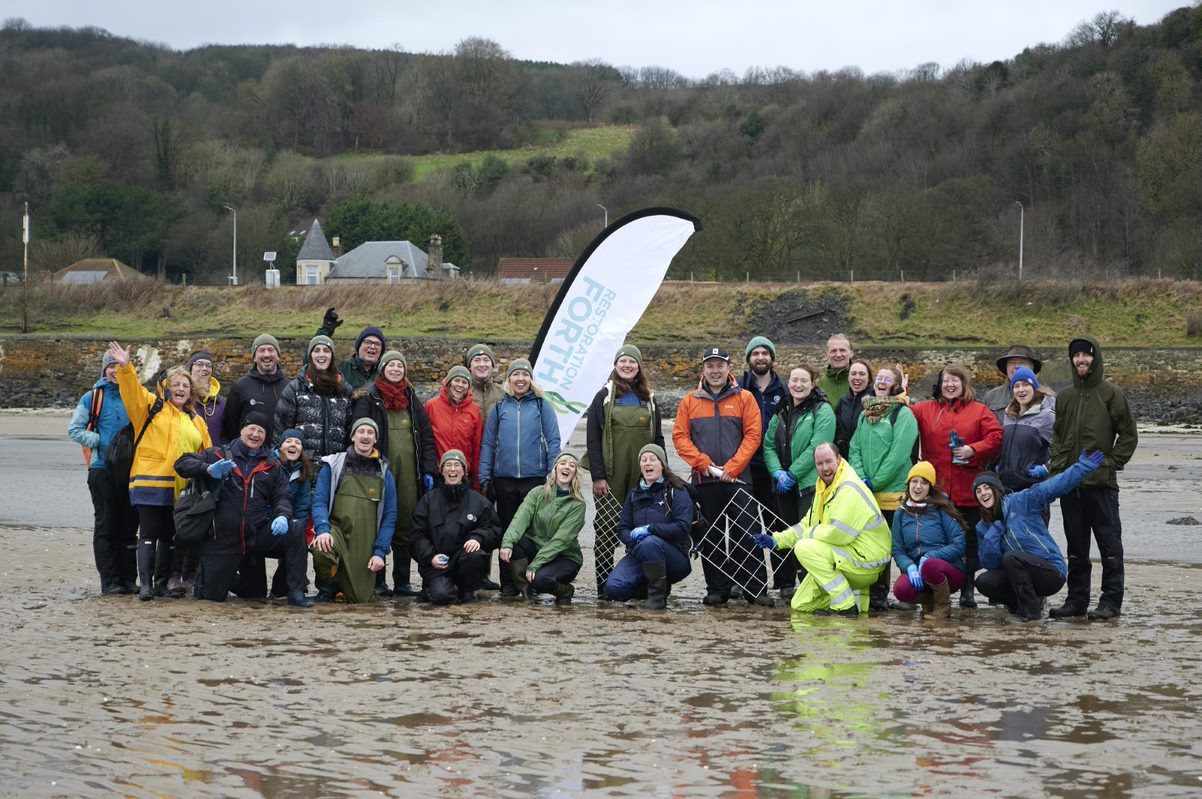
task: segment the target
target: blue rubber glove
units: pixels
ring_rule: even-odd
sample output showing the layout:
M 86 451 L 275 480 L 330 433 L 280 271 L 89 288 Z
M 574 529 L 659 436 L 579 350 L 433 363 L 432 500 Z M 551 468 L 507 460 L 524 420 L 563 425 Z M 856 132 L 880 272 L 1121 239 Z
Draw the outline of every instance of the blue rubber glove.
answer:
M 864 478 L 862 482 L 863 482 L 865 486 L 871 490 L 875 487 L 871 479 Z
M 208 474 L 216 479 L 221 480 L 233 471 L 236 467 L 234 461 L 229 459 L 224 459 L 216 462 L 207 467 Z
M 911 564 L 907 570 L 911 586 L 917 591 L 922 591 L 924 588 L 924 584 L 919 567 L 916 565 Z
M 289 527 L 289 521 L 286 516 L 280 515 L 275 518 L 271 524 L 271 532 L 273 536 L 281 536 L 287 534 Z
M 1091 472 L 1102 466 L 1105 458 L 1105 454 L 1101 450 L 1097 450 L 1091 453 L 1082 450 L 1078 463 L 1084 465 Z
M 797 478 L 793 473 L 786 471 L 785 476 L 785 480 L 787 484 L 786 488 L 784 493 L 793 489 L 797 484 Z
M 641 526 L 631 531 L 629 535 L 631 541 L 637 543 L 649 535 L 649 530 L 647 526 Z
M 776 549 L 776 543 L 773 537 L 768 534 L 754 534 L 749 537 L 751 537 L 756 547 L 763 549 Z
M 788 489 L 787 486 L 787 478 L 788 472 L 784 470 L 775 470 L 771 475 L 775 483 L 774 491 L 777 493 L 786 493 Z
M 422 480 L 425 492 L 427 493 L 433 490 L 434 486 L 434 476 L 428 473 L 423 475 Z
M 918 562 L 918 566 L 920 570 L 925 562 L 929 559 L 929 555 L 923 555 Z
M 1027 473 L 1027 476 L 1035 480 L 1042 480 L 1047 478 L 1049 474 L 1049 471 L 1045 465 L 1040 464 L 1030 468 Z

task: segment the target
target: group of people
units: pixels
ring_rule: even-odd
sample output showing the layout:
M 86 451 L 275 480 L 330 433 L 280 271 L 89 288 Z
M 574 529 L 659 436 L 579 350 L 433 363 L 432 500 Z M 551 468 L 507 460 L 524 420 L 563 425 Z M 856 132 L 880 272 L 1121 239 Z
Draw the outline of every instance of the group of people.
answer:
M 852 614 L 889 608 L 890 561 L 898 565 L 893 604 L 921 604 L 926 612 L 947 616 L 954 591 L 963 609 L 976 606 L 974 587 L 1024 621 L 1041 617 L 1042 599 L 1069 583 L 1068 599 L 1051 615 L 1110 619 L 1122 611 L 1123 565 L 1115 476 L 1136 448 L 1135 424 L 1121 390 L 1103 378 L 1101 353 L 1091 340 L 1069 343 L 1074 385 L 1056 397 L 1038 381 L 1041 361 L 1028 349 L 1015 346 L 997 362 L 1007 381 L 976 400 L 968 370 L 953 364 L 940 370 L 930 399 L 911 397 L 909 379 L 900 364 L 873 369 L 841 334 L 828 340 L 823 368 L 800 363 L 781 382 L 773 342 L 760 335 L 746 344 L 742 377 L 734 376 L 729 352 L 717 345 L 701 354 L 699 384 L 679 404 L 670 438 L 690 472 L 686 480 L 670 469 L 658 402 L 637 347 L 625 344 L 614 356 L 613 370 L 587 410 L 586 458 L 562 450 L 556 419 L 526 358 L 511 359 L 497 382 L 498 359 L 487 344 L 474 345 L 446 373 L 436 395 L 423 404 L 407 378 L 408 362 L 376 326 L 361 330 L 350 358 L 338 362 L 332 336 L 342 321 L 330 308 L 293 378 L 283 374 L 279 341 L 265 333 L 251 342 L 252 367 L 222 396 L 211 354 L 200 350 L 144 388 L 125 348 L 113 341 L 102 360 L 100 380 L 80 400 L 67 432 L 88 451 L 88 483 L 95 511 L 94 554 L 103 593 L 201 598 L 286 596 L 290 605 L 408 595 L 437 604 L 470 603 L 481 589 L 529 599 L 549 593 L 559 605 L 571 603 L 583 558 L 578 538 L 586 520 L 580 470 L 590 471 L 594 502 L 611 501 L 621 512 L 596 522 L 595 562 L 598 597 L 662 610 L 673 585 L 691 574 L 690 553 L 702 558 L 708 607 L 737 597 L 771 607 L 770 585 L 799 612 Z M 174 509 L 188 481 L 215 497 L 212 532 L 198 545 L 175 541 Z M 1060 497 L 1069 549 L 1067 563 L 1048 531 L 1048 503 Z M 1102 554 L 1103 590 L 1098 606 L 1089 610 L 1091 534 Z M 317 596 L 307 592 L 310 553 Z M 278 562 L 269 588 L 266 561 Z M 489 579 L 496 552 L 499 582 Z M 759 525 L 745 524 L 750 507 Z

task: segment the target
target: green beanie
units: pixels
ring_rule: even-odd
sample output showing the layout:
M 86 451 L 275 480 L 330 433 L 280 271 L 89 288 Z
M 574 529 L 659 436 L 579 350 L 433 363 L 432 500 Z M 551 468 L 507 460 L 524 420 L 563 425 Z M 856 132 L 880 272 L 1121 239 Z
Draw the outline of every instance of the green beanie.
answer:
M 449 386 L 449 384 L 453 378 L 458 377 L 462 378 L 468 381 L 470 386 L 471 379 L 471 375 L 468 369 L 462 366 L 457 365 L 450 368 L 443 381 L 443 386 Z
M 643 446 L 638 453 L 640 461 L 642 455 L 649 452 L 653 454 L 660 460 L 663 465 L 664 469 L 668 469 L 668 459 L 664 449 L 658 445 L 650 443 Z
M 557 463 L 562 459 L 566 457 L 571 459 L 573 461 L 579 466 L 579 458 L 574 454 L 570 452 L 566 451 L 561 451 L 555 460 L 555 463 Z
M 255 338 L 252 345 L 251 352 L 253 357 L 259 347 L 265 345 L 272 345 L 279 353 L 280 347 L 278 340 L 270 334 L 264 333 Z
M 506 380 L 516 371 L 521 370 L 525 371 L 533 376 L 533 371 L 529 360 L 522 358 L 517 358 L 510 362 L 506 372 Z
M 441 471 L 443 466 L 449 461 L 458 461 L 466 471 L 468 467 L 466 458 L 462 451 L 455 449 L 450 449 L 444 453 L 439 462 L 439 470 Z
M 635 360 L 641 370 L 643 366 L 643 361 L 641 352 L 637 346 L 630 344 L 626 344 L 619 348 L 614 357 L 614 364 L 621 356 L 627 356 Z
M 386 364 L 392 361 L 400 361 L 407 371 L 407 361 L 401 352 L 394 350 L 388 350 L 381 358 L 378 364 L 378 371 L 381 375 Z
M 469 366 L 473 358 L 478 355 L 485 355 L 489 357 L 495 367 L 497 361 L 494 352 L 487 344 L 479 343 L 468 349 L 464 358 L 464 365 Z
M 750 355 L 753 350 L 759 347 L 763 347 L 769 350 L 774 361 L 777 356 L 776 350 L 774 345 L 767 337 L 761 336 L 756 336 L 749 341 L 745 349 L 745 360 L 748 360 Z
M 324 345 L 328 347 L 333 354 L 334 350 L 334 344 L 331 338 L 323 334 L 319 334 L 310 339 L 306 352 L 306 357 L 310 356 L 316 345 Z
M 360 426 L 369 426 L 375 433 L 378 442 L 379 439 L 379 428 L 376 422 L 372 419 L 368 417 L 361 417 L 354 421 L 350 428 L 352 435 Z

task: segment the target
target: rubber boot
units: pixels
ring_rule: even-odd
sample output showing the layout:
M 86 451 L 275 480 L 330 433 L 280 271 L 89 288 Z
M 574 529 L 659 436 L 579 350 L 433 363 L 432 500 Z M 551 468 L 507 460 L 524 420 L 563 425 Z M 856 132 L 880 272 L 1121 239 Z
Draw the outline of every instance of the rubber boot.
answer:
M 155 557 L 155 542 L 150 540 L 139 541 L 136 554 L 139 579 L 139 586 L 138 593 L 139 599 L 145 601 L 153 599 L 152 581 Z
M 415 597 L 419 595 L 420 591 L 413 588 L 410 582 L 411 566 L 411 559 L 406 555 L 401 555 L 394 552 L 393 579 L 394 588 L 393 592 L 394 596 Z
M 924 615 L 929 615 L 934 611 L 935 605 L 933 588 L 928 587 L 918 593 L 918 599 Z
M 287 594 L 287 603 L 291 606 L 301 608 L 309 608 L 313 606 L 313 601 L 307 598 L 303 591 L 289 591 Z
M 887 563 L 878 577 L 877 581 L 870 587 L 869 596 L 869 609 L 874 612 L 884 612 L 889 609 L 888 598 L 890 579 L 890 568 Z
M 566 606 L 571 605 L 574 594 L 574 585 L 571 583 L 563 583 L 557 582 L 552 592 L 555 598 L 555 605 L 560 606 Z
M 950 601 L 950 589 L 948 581 L 944 580 L 941 584 L 929 588 L 933 598 L 932 605 L 934 606 L 930 612 L 933 618 L 938 618 L 945 619 L 950 618 L 951 608 Z
M 962 608 L 975 608 L 978 606 L 975 597 L 975 584 L 974 580 L 975 576 L 974 572 L 970 570 L 966 572 L 965 583 L 960 593 L 959 606 Z
M 388 588 L 386 582 L 386 569 L 382 569 L 375 573 L 375 581 L 374 596 L 378 598 L 385 598 L 393 596 L 393 591 Z
M 529 559 L 520 559 L 518 560 L 511 560 L 509 564 L 510 573 L 515 588 L 520 596 L 529 602 L 534 602 L 534 597 L 531 591 L 529 582 L 526 579 L 525 574 L 529 565 Z
M 647 598 L 641 603 L 640 608 L 647 610 L 662 610 L 666 609 L 668 586 L 665 561 L 643 563 L 643 570 L 646 578 Z
M 174 555 L 172 546 L 161 540 L 157 544 L 155 552 L 153 590 L 155 596 L 163 597 L 168 596 L 168 584 Z M 177 598 L 181 597 L 182 593 Z
M 333 579 L 328 582 L 323 582 L 319 581 L 315 582 L 317 593 L 314 600 L 319 603 L 324 603 L 333 602 L 339 590 L 339 584 L 337 579 Z
M 597 597 L 599 601 L 609 601 L 609 598 L 605 591 L 605 581 L 598 579 L 596 581 Z

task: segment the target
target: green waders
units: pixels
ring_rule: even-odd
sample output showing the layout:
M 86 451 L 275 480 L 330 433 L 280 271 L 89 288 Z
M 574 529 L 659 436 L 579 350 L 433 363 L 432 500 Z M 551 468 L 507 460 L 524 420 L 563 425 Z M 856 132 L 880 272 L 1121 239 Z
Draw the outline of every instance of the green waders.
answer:
M 610 414 L 611 429 L 601 434 L 612 437 L 612 462 L 606 461 L 607 481 L 619 508 L 639 481 L 641 474 L 638 463 L 638 454 L 641 448 L 651 442 L 650 421 L 651 409 L 643 406 L 623 406 L 615 403 Z M 594 557 L 598 595 L 602 595 L 605 583 L 614 566 L 614 555 L 620 541 L 616 535 L 616 517 L 609 523 L 595 527 Z
M 334 548 L 332 553 L 313 552 L 316 572 L 330 574 L 336 565 L 338 585 L 348 603 L 362 603 L 372 600 L 375 586 L 375 575 L 367 566 L 374 553 L 374 545 L 379 526 L 379 505 L 383 496 L 382 477 L 343 474 L 332 502 L 330 522 Z

